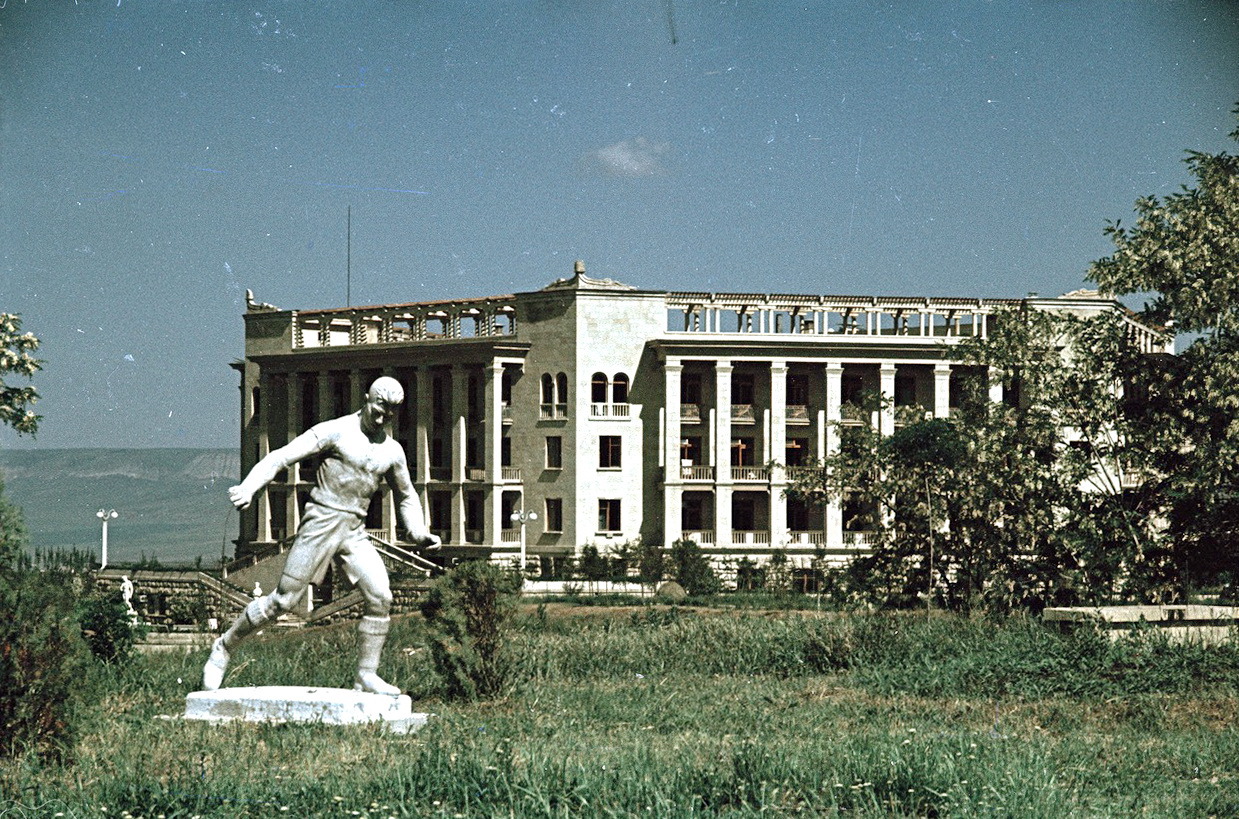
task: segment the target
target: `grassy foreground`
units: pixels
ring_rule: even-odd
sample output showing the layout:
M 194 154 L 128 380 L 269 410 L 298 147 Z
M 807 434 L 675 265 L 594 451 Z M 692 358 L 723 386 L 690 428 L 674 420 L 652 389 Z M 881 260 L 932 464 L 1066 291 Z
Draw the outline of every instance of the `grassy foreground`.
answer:
M 195 689 L 204 655 L 142 657 L 100 683 L 100 703 L 84 729 L 74 765 L 53 766 L 26 759 L 0 764 L 0 817 L 533 816 L 666 817 L 697 816 L 1239 816 L 1239 647 L 1173 647 L 1146 636 L 1114 645 L 1095 635 L 1060 637 L 1023 618 L 999 623 L 946 617 L 603 608 L 551 606 L 523 609 L 512 638 L 513 682 L 506 697 L 495 703 L 451 704 L 438 700 L 418 617 L 398 622 L 381 671 L 414 694 L 417 708 L 438 715 L 420 733 L 401 737 L 366 728 L 243 725 L 209 726 L 160 717 L 181 712 L 184 694 Z M 239 651 L 227 684 L 345 684 L 351 681 L 353 630 L 345 627 L 263 637 Z

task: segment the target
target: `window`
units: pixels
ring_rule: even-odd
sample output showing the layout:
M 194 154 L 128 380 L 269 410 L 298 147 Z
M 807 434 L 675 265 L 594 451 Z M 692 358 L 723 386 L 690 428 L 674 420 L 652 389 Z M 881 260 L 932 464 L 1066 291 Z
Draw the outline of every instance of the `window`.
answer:
M 612 383 L 612 403 L 617 404 L 624 404 L 628 403 L 629 382 L 628 376 L 623 373 L 617 373 Z
M 549 405 L 555 403 L 554 392 L 554 381 L 551 375 L 548 373 L 542 375 L 541 382 L 541 403 Z
M 698 404 L 702 403 L 701 399 L 702 393 L 702 384 L 700 374 L 694 373 L 684 373 L 682 376 L 680 402 L 683 404 Z
M 566 374 L 561 372 L 556 376 L 557 396 L 556 404 L 568 404 L 568 380 Z
M 545 498 L 545 531 L 550 532 L 562 532 L 563 528 L 563 502 L 561 498 Z
M 547 469 L 562 469 L 563 464 L 562 459 L 562 436 L 547 436 L 545 445 L 546 449 L 546 459 L 545 464 Z
M 617 499 L 599 499 L 599 509 L 598 532 L 621 532 L 621 501 Z
M 894 382 L 894 401 L 896 406 L 911 406 L 916 404 L 916 380 L 914 376 L 906 375 L 897 375 Z
M 596 404 L 607 403 L 608 379 L 604 373 L 598 372 L 593 375 L 591 382 L 591 402 Z
M 785 465 L 791 467 L 803 466 L 807 464 L 808 444 L 808 439 L 800 438 L 788 438 L 786 442 Z
M 807 376 L 802 374 L 797 375 L 789 375 L 787 380 L 786 389 L 786 404 L 801 406 L 808 405 L 809 385 Z
M 680 449 L 682 462 L 686 462 L 693 465 L 702 465 L 702 438 L 698 436 L 690 436 L 681 439 L 681 444 Z
M 788 529 L 794 531 L 808 531 L 811 527 L 809 520 L 809 510 L 805 501 L 795 498 L 789 498 L 787 501 L 787 519 Z
M 732 384 L 732 391 L 731 403 L 741 405 L 750 405 L 754 403 L 755 389 L 754 378 L 752 374 L 738 374 L 733 377 Z
M 512 454 L 511 439 L 507 437 L 503 437 L 501 440 L 501 466 L 512 466 Z
M 613 435 L 602 435 L 600 439 L 600 446 L 599 469 L 617 469 L 621 467 L 621 455 L 622 445 L 621 436 Z

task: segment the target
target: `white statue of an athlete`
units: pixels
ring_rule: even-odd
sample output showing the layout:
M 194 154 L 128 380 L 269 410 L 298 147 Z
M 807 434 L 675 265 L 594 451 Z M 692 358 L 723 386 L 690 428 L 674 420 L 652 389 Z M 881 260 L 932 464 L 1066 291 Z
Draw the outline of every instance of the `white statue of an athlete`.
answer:
M 337 559 L 364 597 L 364 613 L 359 626 L 359 655 L 355 689 L 396 696 L 401 690 L 378 677 L 377 668 L 390 623 L 391 592 L 386 568 L 366 533 L 365 522 L 370 500 L 384 478 L 396 497 L 400 519 L 412 542 L 426 548 L 438 548 L 440 539 L 428 531 L 422 510 L 414 492 L 402 446 L 386 433 L 385 426 L 404 397 L 403 388 L 394 378 L 379 377 L 369 389 L 364 406 L 358 412 L 318 424 L 260 460 L 239 485 L 229 488 L 229 497 L 238 509 L 248 508 L 254 496 L 281 471 L 310 456 L 322 455 L 317 477 L 276 591 L 252 601 L 224 634 L 215 641 L 203 672 L 203 688 L 211 691 L 220 687 L 233 649 L 239 642 L 291 608 L 311 584 L 320 582 L 333 559 Z

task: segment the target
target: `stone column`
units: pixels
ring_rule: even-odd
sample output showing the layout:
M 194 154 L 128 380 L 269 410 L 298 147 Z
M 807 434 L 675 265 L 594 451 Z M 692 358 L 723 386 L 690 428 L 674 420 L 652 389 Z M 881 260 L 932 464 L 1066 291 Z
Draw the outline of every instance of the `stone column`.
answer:
M 459 364 L 453 366 L 451 372 L 451 414 L 453 426 L 451 442 L 451 472 L 453 507 L 452 523 L 453 527 L 453 543 L 466 543 L 464 504 L 465 456 L 467 429 L 468 367 Z
M 413 467 L 413 477 L 416 484 L 425 485 L 429 480 L 430 458 L 430 448 L 429 444 L 432 412 L 432 372 L 430 366 L 420 366 L 415 370 L 416 376 L 415 438 L 416 463 Z
M 879 432 L 886 437 L 894 432 L 894 423 L 895 419 L 894 406 L 895 383 L 897 368 L 893 362 L 882 362 L 879 369 L 880 391 L 882 402 L 879 412 Z
M 258 400 L 251 406 L 253 421 L 256 431 L 257 459 L 261 460 L 270 453 L 269 423 L 271 415 L 271 378 L 265 371 L 260 373 L 258 381 Z M 273 538 L 271 525 L 269 488 L 264 486 L 257 496 L 258 540 L 269 541 Z
M 502 515 L 501 454 L 503 429 L 502 412 L 502 382 L 504 366 L 493 360 L 484 370 L 484 435 L 483 456 L 487 479 L 488 500 L 485 513 L 483 542 L 497 549 L 501 546 Z
M 939 362 L 934 365 L 933 375 L 934 381 L 934 418 L 948 418 L 950 413 L 950 387 L 951 365 L 946 362 Z
M 349 372 L 349 405 L 346 409 L 346 412 L 353 412 L 359 410 L 362 405 L 363 396 L 368 389 L 369 385 L 362 383 L 362 375 L 360 370 L 352 368 Z
M 679 359 L 669 358 L 664 364 L 664 403 L 665 409 L 663 451 L 664 469 L 664 504 L 663 513 L 664 539 L 666 543 L 674 542 L 682 536 L 682 514 L 683 492 L 681 466 L 681 384 L 683 367 Z
M 317 400 L 318 404 L 316 423 L 333 418 L 333 380 L 332 373 L 328 370 L 320 370 L 317 374 Z
M 990 367 L 987 372 L 988 382 L 988 394 L 990 402 L 1001 403 L 1004 399 L 1004 392 L 1002 376 L 1002 371 L 995 367 Z
M 768 459 L 776 462 L 771 472 L 769 498 L 770 511 L 769 520 L 772 547 L 785 542 L 788 534 L 787 517 L 787 501 L 783 494 L 787 484 L 787 475 L 785 470 L 787 413 L 786 408 L 786 388 L 788 369 L 785 361 L 772 361 L 770 372 L 770 393 Z
M 714 443 L 715 465 L 715 543 L 717 548 L 728 549 L 732 544 L 732 520 L 731 497 L 733 492 L 731 466 L 731 385 L 733 368 L 729 360 L 720 360 L 715 362 L 715 439 Z
M 841 361 L 828 361 L 825 370 L 826 396 L 824 449 L 820 450 L 827 455 L 833 455 L 839 451 L 840 443 L 838 424 L 841 420 L 843 365 Z M 825 509 L 825 525 L 826 545 L 828 549 L 840 549 L 843 545 L 843 523 L 842 506 L 839 499 L 830 499 Z

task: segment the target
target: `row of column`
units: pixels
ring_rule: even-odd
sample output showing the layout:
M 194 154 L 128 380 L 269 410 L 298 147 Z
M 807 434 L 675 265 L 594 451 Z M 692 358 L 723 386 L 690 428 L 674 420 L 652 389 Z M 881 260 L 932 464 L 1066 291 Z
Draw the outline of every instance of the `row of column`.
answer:
M 734 487 L 730 469 L 731 461 L 732 425 L 729 399 L 734 368 L 729 360 L 717 360 L 714 364 L 716 409 L 711 413 L 713 438 L 715 543 L 722 549 L 730 545 L 733 537 L 731 504 Z M 684 485 L 679 467 L 682 432 L 680 402 L 683 365 L 681 360 L 669 357 L 664 364 L 664 395 L 663 444 L 660 460 L 664 475 L 664 525 L 666 542 L 672 542 L 682 537 L 681 515 Z M 825 407 L 819 412 L 817 453 L 835 454 L 840 446 L 838 424 L 842 419 L 842 381 L 844 361 L 828 359 L 823 366 L 825 381 Z M 774 360 L 770 364 L 769 454 L 781 462 L 786 447 L 786 390 L 788 367 L 786 361 Z M 788 481 L 783 467 L 779 464 L 772 469 L 770 480 L 770 527 L 773 543 L 787 528 L 786 504 L 780 496 Z M 945 361 L 934 365 L 933 417 L 944 418 L 949 415 L 951 365 Z M 826 505 L 824 522 L 827 548 L 843 548 L 843 518 L 841 504 L 833 500 Z M 894 397 L 897 365 L 888 361 L 879 363 L 879 391 L 887 399 Z M 885 400 L 879 414 L 879 431 L 887 436 L 894 431 L 895 418 L 893 402 Z M 1002 381 L 990 377 L 989 398 L 994 401 L 1002 401 Z
M 427 520 L 429 515 L 428 488 L 438 486 L 453 493 L 451 543 L 466 543 L 465 489 L 475 487 L 489 493 L 484 526 L 491 539 L 498 542 L 502 519 L 502 382 L 504 361 L 496 360 L 482 366 L 484 378 L 484 482 L 466 482 L 466 453 L 468 428 L 468 391 L 464 387 L 475 367 L 452 365 L 451 372 L 450 484 L 430 484 L 430 443 L 433 426 L 432 367 L 422 366 L 400 368 L 413 376 L 415 384 L 402 383 L 408 401 L 414 401 L 414 458 L 407 464 Z M 317 377 L 318 422 L 332 418 L 332 380 L 325 372 L 286 374 L 288 439 L 302 432 L 302 378 Z M 271 453 L 270 398 L 273 380 L 268 373 L 259 376 L 259 397 L 250 399 L 246 415 L 254 421 L 257 460 Z M 290 536 L 301 522 L 298 489 L 307 486 L 296 465 L 289 470 L 286 483 L 285 518 Z M 265 490 L 257 497 L 257 542 L 273 541 L 270 492 Z M 348 371 L 348 413 L 359 409 L 369 385 L 363 382 L 363 369 Z M 383 527 L 386 538 L 394 542 L 398 522 L 393 495 L 384 492 Z M 380 374 L 396 378 L 395 367 L 383 367 Z

